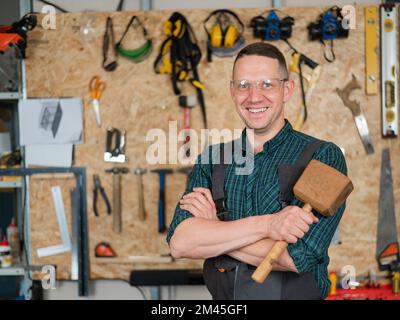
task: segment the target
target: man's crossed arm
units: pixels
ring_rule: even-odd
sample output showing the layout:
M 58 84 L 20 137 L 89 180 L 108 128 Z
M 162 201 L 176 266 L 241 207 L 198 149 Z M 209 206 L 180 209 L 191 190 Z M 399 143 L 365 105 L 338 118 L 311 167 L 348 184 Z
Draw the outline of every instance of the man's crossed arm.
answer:
M 210 190 L 205 188 L 194 188 L 192 192 L 184 196 L 180 202 L 180 208 L 189 212 L 195 217 L 186 219 L 177 226 L 170 242 L 171 254 L 176 258 L 207 258 L 225 254 L 243 262 L 253 265 L 258 266 L 273 246 L 277 240 L 284 240 L 290 243 L 295 243 L 307 233 L 311 224 L 318 222 L 316 217 L 296 206 L 289 206 L 274 215 L 259 215 L 233 221 L 219 221 L 216 215 L 216 208 Z M 297 272 L 296 266 L 286 249 L 278 261 L 278 267 L 274 270 Z

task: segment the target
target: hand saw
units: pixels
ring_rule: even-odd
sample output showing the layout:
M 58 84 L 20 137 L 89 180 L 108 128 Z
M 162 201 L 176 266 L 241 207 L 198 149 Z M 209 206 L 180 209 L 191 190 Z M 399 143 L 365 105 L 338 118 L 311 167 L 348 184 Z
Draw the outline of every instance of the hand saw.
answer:
M 399 245 L 397 235 L 397 228 L 395 212 L 395 205 L 393 189 L 393 183 L 389 149 L 384 149 L 382 152 L 380 185 L 379 208 L 378 222 L 377 237 L 376 258 L 378 262 L 379 268 L 381 271 L 391 269 L 394 264 L 400 264 Z

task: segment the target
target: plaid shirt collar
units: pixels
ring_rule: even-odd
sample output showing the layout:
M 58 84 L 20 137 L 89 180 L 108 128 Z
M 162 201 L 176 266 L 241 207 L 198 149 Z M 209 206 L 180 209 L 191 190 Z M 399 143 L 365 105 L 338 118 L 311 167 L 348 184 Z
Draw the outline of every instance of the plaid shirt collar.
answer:
M 289 121 L 285 118 L 285 123 L 282 129 L 271 139 L 265 142 L 263 146 L 263 149 L 265 153 L 270 154 L 286 140 L 293 130 L 292 126 Z M 247 136 L 246 135 L 246 128 L 244 128 L 241 135 L 242 147 L 242 151 L 246 153 L 246 145 L 245 140 Z

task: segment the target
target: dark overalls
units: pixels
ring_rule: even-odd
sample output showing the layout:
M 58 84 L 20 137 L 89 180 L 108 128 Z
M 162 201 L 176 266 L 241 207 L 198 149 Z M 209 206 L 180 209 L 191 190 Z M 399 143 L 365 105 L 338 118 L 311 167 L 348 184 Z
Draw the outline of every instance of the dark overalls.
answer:
M 272 271 L 263 283 L 259 284 L 252 280 L 251 276 L 256 267 L 250 265 L 239 261 L 226 255 L 210 258 L 205 260 L 203 268 L 203 274 L 206 285 L 214 300 L 237 300 L 244 299 L 259 300 L 263 299 L 268 300 L 315 300 L 322 299 L 321 293 L 317 286 L 312 272 L 298 274 L 293 272 Z M 294 196 L 292 191 L 294 185 L 309 162 L 312 158 L 314 153 L 324 141 L 316 140 L 305 148 L 297 160 L 294 165 L 282 164 L 278 166 L 278 170 L 280 189 L 280 201 L 282 209 L 290 203 Z M 212 186 L 212 195 L 217 208 L 218 217 L 222 220 L 228 220 L 229 211 L 225 208 L 226 196 L 224 188 L 224 174 L 227 165 L 222 163 L 213 165 Z M 221 158 L 223 161 L 223 152 L 221 152 Z

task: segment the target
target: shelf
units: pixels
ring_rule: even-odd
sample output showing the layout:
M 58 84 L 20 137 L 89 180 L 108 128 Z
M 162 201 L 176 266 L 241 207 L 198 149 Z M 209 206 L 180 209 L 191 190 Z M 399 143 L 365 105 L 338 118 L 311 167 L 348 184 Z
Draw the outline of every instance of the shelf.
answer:
M 25 269 L 21 266 L 23 265 L 17 265 L 13 266 L 5 268 L 0 268 L 0 276 L 24 276 L 25 272 Z
M 20 188 L 22 187 L 22 183 L 19 179 L 19 181 L 0 181 L 0 189 L 9 188 Z
M 20 96 L 18 92 L 0 92 L 0 100 L 12 100 L 19 99 Z
M 172 258 L 169 256 L 131 256 L 129 257 L 97 257 L 93 260 L 95 263 L 104 264 L 126 264 L 147 263 L 169 263 L 173 262 Z

